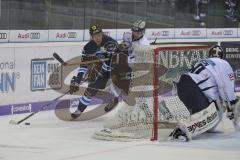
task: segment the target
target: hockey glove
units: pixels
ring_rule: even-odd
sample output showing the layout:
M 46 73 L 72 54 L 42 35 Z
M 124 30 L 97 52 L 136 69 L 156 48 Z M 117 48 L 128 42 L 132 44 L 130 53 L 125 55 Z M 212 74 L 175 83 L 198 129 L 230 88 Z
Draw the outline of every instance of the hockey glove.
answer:
M 237 96 L 236 100 L 230 102 L 231 106 L 230 108 L 232 111 L 233 117 L 231 118 L 235 121 L 239 122 L 240 118 L 240 98 L 238 97 Z
M 230 120 L 234 120 L 233 119 L 238 117 L 240 114 L 240 101 L 238 96 L 237 99 L 234 100 L 230 102 L 230 107 L 228 107 L 227 112 L 227 116 Z
M 76 76 L 73 76 L 72 80 L 71 78 L 70 87 L 70 94 L 74 94 L 73 93 L 78 91 L 79 89 L 79 85 L 82 80 L 83 76 L 84 73 L 80 72 L 79 72 L 76 78 Z

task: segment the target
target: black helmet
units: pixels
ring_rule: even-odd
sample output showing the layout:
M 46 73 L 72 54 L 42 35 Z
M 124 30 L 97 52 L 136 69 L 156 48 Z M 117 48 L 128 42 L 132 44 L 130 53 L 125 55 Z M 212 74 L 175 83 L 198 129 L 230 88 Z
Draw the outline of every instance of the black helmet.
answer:
M 209 51 L 209 58 L 216 57 L 221 58 L 222 60 L 224 52 L 221 46 L 217 45 L 214 45 Z
M 132 26 L 131 30 L 137 32 L 141 32 L 145 31 L 145 28 L 146 22 L 141 19 L 140 19 L 136 21 L 135 21 Z
M 89 31 L 90 35 L 92 35 L 102 32 L 102 29 L 100 25 L 98 24 L 93 24 L 95 25 L 91 25 Z

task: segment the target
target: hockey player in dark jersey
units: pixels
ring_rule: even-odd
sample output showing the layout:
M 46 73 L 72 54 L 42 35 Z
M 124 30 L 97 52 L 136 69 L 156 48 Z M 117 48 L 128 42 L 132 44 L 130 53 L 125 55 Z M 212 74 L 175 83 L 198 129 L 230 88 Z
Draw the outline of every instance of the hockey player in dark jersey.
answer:
M 100 89 L 104 89 L 110 77 L 110 61 L 111 57 L 114 52 L 114 45 L 115 45 L 117 49 L 117 43 L 115 40 L 108 36 L 104 34 L 100 25 L 92 25 L 89 30 L 90 36 L 91 34 L 91 39 L 84 47 L 82 53 L 82 61 L 86 61 L 89 60 L 89 57 L 94 57 L 100 59 L 104 59 L 108 58 L 110 60 L 106 61 L 102 61 L 101 66 L 100 64 L 100 69 L 98 69 L 97 74 L 89 84 L 83 95 L 79 100 L 79 104 L 77 109 L 73 114 L 72 112 L 71 117 L 74 119 L 78 118 L 81 114 L 87 107 L 90 103 L 92 99 L 97 93 Z M 86 65 L 80 65 L 80 67 L 77 76 L 74 76 L 71 81 L 70 88 L 70 93 L 77 92 L 79 89 L 79 85 L 80 83 L 89 71 L 89 67 Z M 109 48 L 109 46 L 111 51 L 106 51 L 106 47 Z

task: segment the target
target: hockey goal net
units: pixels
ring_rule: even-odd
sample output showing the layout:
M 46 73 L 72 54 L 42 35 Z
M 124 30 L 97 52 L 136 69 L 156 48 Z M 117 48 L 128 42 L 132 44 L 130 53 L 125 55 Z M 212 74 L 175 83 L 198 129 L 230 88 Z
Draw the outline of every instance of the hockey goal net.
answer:
M 189 45 L 183 46 L 138 46 L 134 47 L 133 56 L 132 54 L 133 60 L 128 60 L 133 71 L 131 82 L 130 91 L 127 97 L 123 98 L 124 99 L 113 113 L 104 123 L 104 127 L 94 133 L 93 137 L 97 139 L 108 140 L 114 140 L 127 141 L 147 139 L 155 140 L 160 139 L 165 139 L 177 124 L 182 121 L 188 121 L 190 118 L 190 113 L 177 96 L 174 84 L 182 73 L 186 72 L 191 66 L 200 59 L 206 57 L 209 46 Z

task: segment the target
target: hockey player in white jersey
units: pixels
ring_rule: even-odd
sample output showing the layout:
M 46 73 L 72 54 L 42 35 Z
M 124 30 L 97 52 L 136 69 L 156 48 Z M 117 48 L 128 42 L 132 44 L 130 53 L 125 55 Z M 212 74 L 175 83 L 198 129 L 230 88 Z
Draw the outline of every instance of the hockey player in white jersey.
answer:
M 209 58 L 201 60 L 193 66 L 190 72 L 181 75 L 179 82 L 176 83 L 178 97 L 185 105 L 189 111 L 191 116 L 191 120 L 183 123 L 179 123 L 179 124 L 170 135 L 170 139 L 179 139 L 187 141 L 193 137 L 201 134 L 207 131 L 210 131 L 216 128 L 216 126 L 220 123 L 222 119 L 223 114 L 227 109 L 227 114 L 228 118 L 232 120 L 235 127 L 235 129 L 239 130 L 240 102 L 239 98 L 234 91 L 234 75 L 233 70 L 228 62 L 222 59 L 223 57 L 223 49 L 217 45 L 209 50 Z
M 146 22 L 144 20 L 140 19 L 136 21 L 133 24 L 131 29 L 132 33 L 132 44 L 135 45 L 135 44 L 142 45 L 150 45 L 150 43 L 145 35 Z
M 138 61 L 136 60 L 139 59 L 137 53 L 134 51 L 137 47 L 150 45 L 150 43 L 146 36 L 145 37 L 146 21 L 142 20 L 143 19 L 139 19 L 135 21 L 131 27 L 131 31 L 133 32 L 128 32 L 124 33 L 123 37 L 123 41 L 126 42 L 131 43 L 128 54 L 128 63 L 134 68 L 135 68 L 134 64 L 140 65 L 138 64 L 144 62 Z M 137 105 L 143 105 L 147 103 L 147 98 L 135 98 Z M 134 77 L 134 70 L 136 69 L 133 69 L 133 74 L 132 72 L 131 76 Z M 131 85 L 130 87 L 132 87 Z

